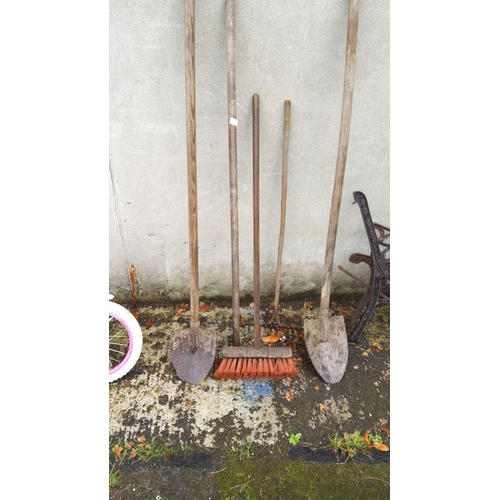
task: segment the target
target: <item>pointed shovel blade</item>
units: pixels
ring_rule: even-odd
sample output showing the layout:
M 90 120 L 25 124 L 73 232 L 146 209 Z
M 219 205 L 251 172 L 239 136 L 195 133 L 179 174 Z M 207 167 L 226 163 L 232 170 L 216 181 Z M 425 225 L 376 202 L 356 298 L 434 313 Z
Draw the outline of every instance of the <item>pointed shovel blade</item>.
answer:
M 202 382 L 207 376 L 213 366 L 216 354 L 217 342 L 217 332 L 212 330 L 207 330 L 200 333 L 196 349 L 192 350 L 190 331 L 185 329 L 179 329 L 172 331 L 170 339 L 170 356 L 178 377 L 183 381 L 196 385 Z
M 308 319 L 304 320 L 304 338 L 306 346 L 310 359 L 321 378 L 328 383 L 338 383 L 342 378 L 346 369 L 348 357 L 348 346 L 347 335 L 343 315 L 338 315 L 331 318 L 327 319 L 325 324 L 321 319 Z

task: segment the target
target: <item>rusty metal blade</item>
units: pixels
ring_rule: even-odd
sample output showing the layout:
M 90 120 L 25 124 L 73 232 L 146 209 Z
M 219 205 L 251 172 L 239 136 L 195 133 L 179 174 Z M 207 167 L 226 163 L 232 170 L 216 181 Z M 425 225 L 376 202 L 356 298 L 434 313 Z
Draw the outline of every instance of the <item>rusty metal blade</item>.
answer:
M 304 319 L 304 338 L 306 346 L 310 359 L 321 378 L 328 383 L 338 383 L 342 378 L 346 369 L 348 358 L 348 347 L 347 334 L 344 319 L 342 315 L 338 315 L 326 320 L 318 319 Z
M 192 348 L 190 330 L 182 329 L 172 331 L 170 339 L 170 356 L 178 377 L 183 381 L 196 385 L 202 382 L 207 376 L 213 366 L 216 354 L 217 342 L 217 332 L 212 330 L 205 330 L 199 334 L 196 344 L 196 348 Z

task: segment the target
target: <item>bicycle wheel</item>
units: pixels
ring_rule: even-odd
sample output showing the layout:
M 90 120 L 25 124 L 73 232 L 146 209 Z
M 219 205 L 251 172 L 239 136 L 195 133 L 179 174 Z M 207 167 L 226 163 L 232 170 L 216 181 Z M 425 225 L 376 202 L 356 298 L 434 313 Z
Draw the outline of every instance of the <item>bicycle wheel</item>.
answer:
M 109 383 L 122 377 L 134 367 L 141 353 L 143 340 L 142 336 L 142 332 L 138 323 L 132 314 L 122 306 L 113 302 L 109 302 Z

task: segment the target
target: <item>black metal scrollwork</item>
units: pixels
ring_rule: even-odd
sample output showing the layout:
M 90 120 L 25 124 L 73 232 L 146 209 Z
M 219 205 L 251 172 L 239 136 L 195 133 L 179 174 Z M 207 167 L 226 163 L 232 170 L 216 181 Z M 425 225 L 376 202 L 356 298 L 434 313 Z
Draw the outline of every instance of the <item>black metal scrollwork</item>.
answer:
M 365 262 L 370 266 L 371 272 L 370 285 L 365 293 L 353 315 L 347 329 L 350 333 L 348 337 L 349 344 L 356 343 L 364 327 L 369 320 L 379 300 L 383 280 L 388 286 L 390 277 L 390 260 L 389 256 L 390 248 L 390 244 L 386 242 L 390 236 L 390 229 L 380 224 L 373 223 L 366 197 L 362 192 L 357 191 L 353 193 L 354 199 L 360 208 L 361 213 L 371 250 L 371 255 L 354 254 L 348 259 L 352 262 L 356 263 Z M 380 233 L 377 237 L 376 229 Z M 383 250 L 379 249 L 383 246 Z

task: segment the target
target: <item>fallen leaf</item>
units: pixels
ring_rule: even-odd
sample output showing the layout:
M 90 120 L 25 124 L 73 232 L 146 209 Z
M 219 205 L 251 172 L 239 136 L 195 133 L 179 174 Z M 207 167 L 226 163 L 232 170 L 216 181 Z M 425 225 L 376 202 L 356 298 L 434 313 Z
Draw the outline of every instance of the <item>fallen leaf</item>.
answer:
M 388 435 L 390 435 L 390 433 L 389 429 L 386 429 L 388 428 L 382 426 L 378 426 L 380 429 Z
M 309 309 L 313 308 L 312 307 L 312 302 L 311 302 L 307 301 L 309 302 L 304 302 L 303 307 Z
M 115 445 L 114 447 L 114 451 L 117 456 L 120 457 L 121 455 L 122 449 L 119 445 Z
M 368 446 L 371 446 L 372 444 L 372 442 L 370 438 L 369 437 L 369 430 L 366 430 L 364 435 L 363 438 L 363 439 Z
M 134 315 L 135 319 L 139 319 L 139 312 L 135 312 Z
M 265 343 L 273 343 L 277 342 L 280 338 L 280 336 L 271 334 L 271 335 L 264 337 L 262 337 L 262 341 Z
M 137 438 L 137 440 L 139 443 L 143 443 L 146 442 L 146 438 L 145 436 L 141 436 Z
M 319 407 L 321 411 L 325 410 L 326 408 L 323 404 L 319 403 Z
M 187 406 L 191 405 L 192 403 L 192 401 L 191 400 L 187 400 L 185 404 Z
M 371 344 L 379 350 L 383 350 L 383 348 L 380 343 L 376 342 L 374 342 Z
M 376 387 L 380 386 L 379 385 L 379 384 L 376 380 L 373 385 Z
M 243 323 L 243 319 L 241 314 L 239 314 L 239 324 L 242 325 Z
M 135 458 L 137 455 L 137 450 L 134 449 L 130 452 L 129 457 L 131 458 Z
M 182 311 L 178 311 L 176 314 L 176 317 L 180 317 L 179 318 L 183 316 L 183 312 Z
M 373 446 L 380 451 L 387 452 L 385 451 L 389 451 L 389 447 L 383 443 L 373 442 Z
M 336 312 L 346 314 L 350 314 L 350 310 L 342 308 L 338 308 L 337 307 Z
M 316 390 L 320 390 L 320 387 L 319 386 L 315 386 L 314 389 Z
M 201 307 L 200 306 L 199 312 L 210 312 L 211 308 L 205 305 Z
M 124 381 L 124 387 L 130 387 L 131 383 L 130 381 Z
M 152 318 L 148 320 L 145 326 L 145 327 L 147 331 L 152 326 L 154 322 L 154 318 Z
M 293 396 L 288 390 L 285 395 L 285 397 L 289 402 L 293 400 Z

